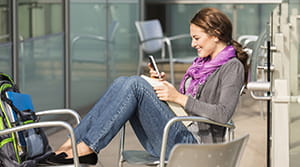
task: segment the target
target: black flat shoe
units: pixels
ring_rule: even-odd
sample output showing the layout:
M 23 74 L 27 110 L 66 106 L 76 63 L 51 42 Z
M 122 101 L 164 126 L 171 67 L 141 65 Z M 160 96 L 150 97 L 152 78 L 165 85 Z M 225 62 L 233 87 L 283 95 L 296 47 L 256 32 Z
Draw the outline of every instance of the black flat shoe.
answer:
M 63 152 L 57 155 L 53 155 L 48 157 L 43 163 L 49 164 L 52 165 L 71 164 L 74 164 L 74 162 L 73 158 L 66 158 L 67 156 L 67 154 Z M 94 165 L 97 163 L 98 159 L 98 157 L 96 153 L 92 153 L 90 154 L 78 157 L 79 158 L 79 162 L 83 164 L 87 164 Z

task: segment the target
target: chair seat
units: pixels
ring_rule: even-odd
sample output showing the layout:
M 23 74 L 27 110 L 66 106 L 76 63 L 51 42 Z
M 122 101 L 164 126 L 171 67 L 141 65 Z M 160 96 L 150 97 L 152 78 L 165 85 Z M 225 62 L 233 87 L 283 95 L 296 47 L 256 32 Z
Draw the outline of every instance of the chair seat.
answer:
M 151 166 L 155 166 L 159 164 L 159 157 L 155 157 L 148 153 L 149 152 L 143 151 L 131 150 L 127 150 L 122 153 L 124 161 L 125 161 L 130 164 L 143 165 Z

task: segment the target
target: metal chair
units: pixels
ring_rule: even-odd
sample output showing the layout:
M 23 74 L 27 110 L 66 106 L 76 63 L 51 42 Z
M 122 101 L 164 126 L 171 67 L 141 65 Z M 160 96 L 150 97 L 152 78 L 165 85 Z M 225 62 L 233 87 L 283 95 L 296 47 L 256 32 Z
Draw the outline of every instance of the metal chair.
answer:
M 161 51 L 161 56 L 160 58 L 156 58 L 157 63 L 169 63 L 170 69 L 170 75 L 171 83 L 173 84 L 175 83 L 174 72 L 174 63 L 192 63 L 195 58 L 195 57 L 178 58 L 174 58 L 172 49 L 172 45 L 171 42 L 175 40 L 186 38 L 190 38 L 189 34 L 182 34 L 170 37 L 165 37 L 163 34 L 162 28 L 160 22 L 156 19 L 154 20 L 141 21 L 137 21 L 136 20 L 135 25 L 137 29 L 140 40 L 139 53 L 139 59 L 137 73 L 139 76 L 141 73 L 141 69 L 147 64 L 143 62 L 143 58 L 144 52 L 147 54 L 152 54 L 156 52 Z M 165 44 L 166 44 L 168 55 L 167 59 L 166 57 L 166 53 Z
M 60 165 L 60 167 L 88 167 L 88 165 L 86 164 L 80 164 L 79 161 L 78 156 L 75 139 L 75 135 L 71 135 L 74 134 L 73 129 L 70 125 L 68 126 L 70 127 L 64 127 L 69 124 L 67 123 L 63 121 L 49 121 L 45 122 L 39 122 L 45 125 L 44 127 L 48 127 L 49 123 L 54 125 L 56 124 L 52 122 L 62 122 L 56 125 L 58 126 L 61 124 L 65 124 L 63 127 L 67 128 L 67 130 L 70 135 L 71 142 L 72 146 L 73 155 L 75 155 L 74 158 L 74 165 Z M 40 117 L 50 115 L 68 115 L 72 116 L 75 121 L 75 125 L 77 125 L 79 124 L 81 119 L 79 114 L 75 111 L 70 109 L 56 109 L 54 110 L 50 110 L 40 111 L 36 112 L 36 115 Z M 48 167 L 44 165 L 43 165 L 43 167 Z M 76 160 L 77 158 L 78 160 L 78 161 Z M 47 166 L 50 167 L 52 166 Z M 70 128 L 72 129 L 69 129 Z
M 233 123 L 231 122 L 225 124 L 216 122 L 208 119 L 206 118 L 194 116 L 185 116 L 181 117 L 175 117 L 170 120 L 169 121 L 166 125 L 164 129 L 161 151 L 160 157 L 154 157 L 145 151 L 129 150 L 124 150 L 125 134 L 125 126 L 123 126 L 123 128 L 121 132 L 120 147 L 119 158 L 119 167 L 122 167 L 124 162 L 126 162 L 130 164 L 140 165 L 153 166 L 164 166 L 169 161 L 165 161 L 165 155 L 167 142 L 168 134 L 170 128 L 175 122 L 182 121 L 193 121 L 205 123 L 224 127 L 227 129 L 227 133 L 228 141 L 229 141 L 233 140 L 234 136 L 234 132 L 233 130 L 235 127 Z
M 244 46 L 247 46 L 250 42 L 254 42 L 258 40 L 258 36 L 256 35 L 242 35 L 237 39 L 237 43 L 238 42 Z
M 181 144 L 175 145 L 170 154 L 170 157 L 167 166 L 170 167 L 181 167 L 183 166 L 194 167 L 204 166 L 209 167 L 216 167 L 220 166 L 225 167 L 238 167 L 240 163 L 239 163 L 243 153 L 244 149 L 250 135 L 248 134 L 244 136 L 232 141 L 223 143 L 194 145 L 196 144 Z M 165 163 L 161 163 L 161 167 L 163 167 Z
M 41 121 L 41 122 L 26 124 L 27 125 L 22 125 L 15 127 L 9 128 L 2 130 L 0 130 L 0 135 L 2 135 L 9 134 L 28 129 L 37 128 L 42 127 L 40 128 L 47 127 L 61 127 L 65 128 L 68 132 L 70 136 L 74 158 L 74 165 L 60 165 L 64 167 L 70 166 L 81 167 L 88 166 L 85 164 L 80 164 L 79 162 L 76 144 L 75 141 L 75 137 L 72 126 L 70 124 L 63 121 Z M 66 114 L 70 115 L 75 118 L 77 125 L 80 121 L 80 117 L 77 112 L 74 111 L 69 109 L 58 109 L 54 110 L 48 110 L 36 112 L 36 115 L 40 117 L 43 116 L 47 115 Z M 43 167 L 45 167 L 44 164 Z
M 253 52 L 256 49 L 254 48 L 257 41 L 259 37 L 256 35 L 242 35 L 237 39 L 237 43 L 238 41 L 244 48 L 245 46 L 244 51 L 246 51 L 247 52 L 250 58 L 248 60 L 250 60 Z M 250 62 L 248 61 L 248 66 Z

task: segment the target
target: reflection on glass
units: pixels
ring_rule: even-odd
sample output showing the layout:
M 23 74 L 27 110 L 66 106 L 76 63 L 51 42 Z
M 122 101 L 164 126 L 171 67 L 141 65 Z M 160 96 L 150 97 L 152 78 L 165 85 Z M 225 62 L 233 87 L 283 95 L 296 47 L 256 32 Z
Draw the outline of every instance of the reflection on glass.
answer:
M 19 84 L 21 91 L 32 95 L 36 110 L 55 108 L 63 108 L 64 104 L 64 82 L 63 78 L 64 36 L 62 18 L 63 9 L 62 0 L 48 1 L 42 1 L 34 0 L 30 1 L 26 0 L 18 0 L 18 14 L 19 48 Z
M 135 74 L 138 55 L 137 52 L 138 44 L 136 31 L 134 25 L 134 21 L 138 19 L 138 0 L 120 2 L 108 1 L 107 2 L 101 1 L 87 1 L 83 0 L 79 1 L 71 0 L 70 14 L 71 44 L 71 97 L 72 95 L 71 104 L 72 108 L 82 108 L 90 105 L 98 99 L 106 89 L 113 79 L 121 75 L 130 75 Z
M 0 54 L 0 71 L 8 74 L 11 75 L 11 67 L 10 65 L 12 60 L 11 59 L 11 51 L 12 47 L 11 38 L 11 33 L 9 28 L 10 22 L 9 16 L 10 14 L 10 10 L 8 10 L 8 0 L 0 0 Z
M 11 71 L 11 65 L 12 61 L 11 56 L 12 44 L 11 42 L 7 42 L 5 43 L 0 43 L 0 71 L 10 75 L 12 74 Z
M 110 65 L 109 72 L 109 77 L 110 75 L 109 82 L 110 82 L 115 78 L 119 76 L 125 76 L 132 75 L 136 74 L 137 69 L 138 55 L 138 46 L 139 44 L 137 32 L 135 26 L 135 22 L 140 18 L 138 17 L 139 11 L 139 4 L 138 6 L 139 1 L 133 0 L 121 3 L 119 2 L 115 2 L 111 0 L 108 5 L 110 11 L 108 15 L 108 20 L 109 24 L 107 28 L 108 28 L 108 36 L 112 33 L 113 38 L 111 43 L 108 45 L 109 61 Z M 110 32 L 110 28 L 113 23 L 118 23 L 118 27 L 114 33 Z

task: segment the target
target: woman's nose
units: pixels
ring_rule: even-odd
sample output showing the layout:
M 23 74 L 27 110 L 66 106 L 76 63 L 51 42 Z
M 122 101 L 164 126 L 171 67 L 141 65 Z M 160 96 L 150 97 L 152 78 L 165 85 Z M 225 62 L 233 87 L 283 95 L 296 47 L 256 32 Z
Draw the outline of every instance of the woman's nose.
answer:
M 191 43 L 191 47 L 196 47 L 197 45 L 197 43 L 193 41 Z

